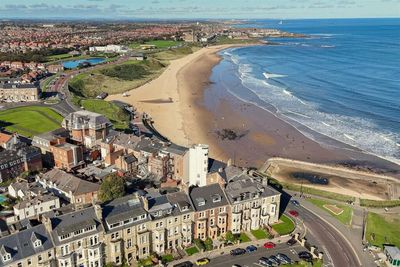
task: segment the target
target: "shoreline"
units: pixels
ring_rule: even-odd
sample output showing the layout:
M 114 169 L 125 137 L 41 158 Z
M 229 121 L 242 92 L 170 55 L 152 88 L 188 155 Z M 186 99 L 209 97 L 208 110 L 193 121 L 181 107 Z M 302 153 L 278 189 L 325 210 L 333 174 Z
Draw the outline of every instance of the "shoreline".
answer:
M 356 161 L 361 165 L 362 162 L 377 163 L 376 166 L 385 166 L 389 171 L 396 164 L 387 164 L 387 160 L 359 151 L 348 150 L 348 145 L 344 144 L 339 147 L 327 147 L 306 136 L 296 127 L 276 116 L 272 111 L 268 111 L 257 106 L 243 101 L 228 93 L 220 93 L 221 85 L 215 80 L 215 68 L 223 59 L 217 53 L 228 48 L 245 46 L 246 45 L 227 45 L 213 46 L 201 49 L 187 56 L 173 61 L 159 77 L 142 86 L 128 92 L 129 97 L 123 97 L 122 94 L 109 96 L 106 100 L 121 100 L 133 105 L 140 111 L 144 111 L 152 116 L 154 124 L 158 131 L 177 144 L 187 146 L 197 143 L 205 143 L 210 145 L 210 156 L 218 160 L 226 161 L 231 158 L 237 165 L 249 167 L 259 167 L 269 158 L 278 156 L 296 160 L 300 160 L 317 163 L 332 164 L 346 163 Z M 236 140 L 221 140 L 215 132 L 222 129 L 230 129 L 241 130 L 246 133 L 244 137 Z M 219 103 L 208 104 L 216 100 Z M 263 118 L 262 122 L 255 118 Z M 225 72 L 221 76 L 227 76 Z

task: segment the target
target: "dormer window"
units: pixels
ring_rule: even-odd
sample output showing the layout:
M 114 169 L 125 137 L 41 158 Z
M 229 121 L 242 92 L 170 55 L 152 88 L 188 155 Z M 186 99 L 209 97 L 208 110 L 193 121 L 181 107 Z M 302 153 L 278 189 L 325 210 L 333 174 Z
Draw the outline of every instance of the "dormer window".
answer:
M 204 206 L 205 204 L 205 199 L 203 198 L 198 198 L 196 199 L 198 206 Z
M 9 248 L 3 245 L 2 245 L 0 249 L 1 259 L 2 257 L 3 262 L 6 262 L 12 259 L 11 254 L 12 250 Z
M 190 208 L 187 206 L 183 206 L 182 209 L 182 211 L 186 211 Z
M 221 196 L 218 194 L 216 194 L 212 196 L 212 199 L 213 203 L 216 203 L 221 201 Z
M 8 253 L 3 256 L 3 261 L 5 262 L 11 260 L 11 254 Z
M 41 246 L 42 244 L 43 243 L 39 240 L 36 240 L 34 243 L 34 247 L 36 248 Z

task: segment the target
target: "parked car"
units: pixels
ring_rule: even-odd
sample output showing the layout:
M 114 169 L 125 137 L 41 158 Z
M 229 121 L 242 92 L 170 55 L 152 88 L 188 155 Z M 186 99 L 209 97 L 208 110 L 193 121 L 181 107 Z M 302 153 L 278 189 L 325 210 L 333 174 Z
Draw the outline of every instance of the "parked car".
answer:
M 299 213 L 298 212 L 294 210 L 290 210 L 289 213 L 292 217 L 298 217 Z
M 261 257 L 258 262 L 259 264 L 264 266 L 271 267 L 272 267 L 272 263 L 273 262 L 269 261 L 269 259 L 265 257 Z
M 291 246 L 295 244 L 297 243 L 295 242 L 297 242 L 295 238 L 294 237 L 292 238 L 287 241 L 287 245 Z
M 295 201 L 294 199 L 289 201 L 295 206 L 300 206 L 300 204 L 296 199 Z
M 189 261 L 187 261 L 177 264 L 173 265 L 173 267 L 192 267 L 193 265 L 193 263 Z
M 287 264 L 292 264 L 293 262 L 288 256 L 282 253 L 279 253 L 275 256 L 280 260 L 281 260 L 282 263 Z
M 275 243 L 272 242 L 268 242 L 263 245 L 265 247 L 263 248 L 271 249 L 275 247 L 276 246 Z
M 245 254 L 246 252 L 246 250 L 242 248 L 237 248 L 232 250 L 231 249 L 230 253 L 232 256 L 236 256 Z
M 309 261 L 313 260 L 311 259 L 313 258 L 311 253 L 307 251 L 303 251 L 298 253 L 298 257 L 302 260 Z
M 241 267 L 241 265 L 235 264 L 233 264 L 232 267 Z
M 250 245 L 246 247 L 246 251 L 250 253 L 253 252 L 257 251 L 257 247 L 253 245 Z
M 274 256 L 270 256 L 269 259 L 269 260 L 278 265 L 282 264 L 281 263 L 281 262 L 277 257 L 273 255 Z
M 196 262 L 196 265 L 201 266 L 206 265 L 211 261 L 207 258 L 200 258 L 202 259 L 198 259 Z

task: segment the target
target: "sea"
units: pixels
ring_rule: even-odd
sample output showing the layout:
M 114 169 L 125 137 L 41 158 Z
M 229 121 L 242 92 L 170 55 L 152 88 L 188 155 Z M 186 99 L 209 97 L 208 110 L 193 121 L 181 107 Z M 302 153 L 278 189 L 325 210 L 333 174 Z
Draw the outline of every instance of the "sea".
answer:
M 248 21 L 235 27 L 274 28 L 289 32 L 305 34 L 305 38 L 273 38 L 265 39 L 273 44 L 228 49 L 221 52 L 222 62 L 215 67 L 214 73 L 224 73 L 217 68 L 229 68 L 239 80 L 241 86 L 227 86 L 229 92 L 243 101 L 254 104 L 275 113 L 278 117 L 293 125 L 308 137 L 323 144 L 328 139 L 333 139 L 361 150 L 398 163 L 400 162 L 400 19 L 325 19 L 319 20 L 265 20 Z

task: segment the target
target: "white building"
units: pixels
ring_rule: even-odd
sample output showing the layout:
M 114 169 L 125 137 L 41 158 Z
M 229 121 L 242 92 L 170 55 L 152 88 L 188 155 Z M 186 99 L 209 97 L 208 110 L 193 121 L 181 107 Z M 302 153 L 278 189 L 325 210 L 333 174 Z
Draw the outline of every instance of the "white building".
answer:
M 60 203 L 59 198 L 53 195 L 49 194 L 39 195 L 33 198 L 25 199 L 13 206 L 14 213 L 18 220 L 22 220 L 26 218 L 36 217 L 41 214 L 49 212 L 54 210 L 60 208 Z
M 205 186 L 207 183 L 206 178 L 208 170 L 208 155 L 209 149 L 208 145 L 199 144 L 191 147 L 188 152 L 185 156 L 185 170 L 184 168 L 185 177 L 187 181 L 189 186 L 195 185 L 200 186 Z
M 96 52 L 113 53 L 126 53 L 128 52 L 128 48 L 126 46 L 116 45 L 109 45 L 105 46 L 99 46 L 89 47 L 89 51 L 92 52 Z

